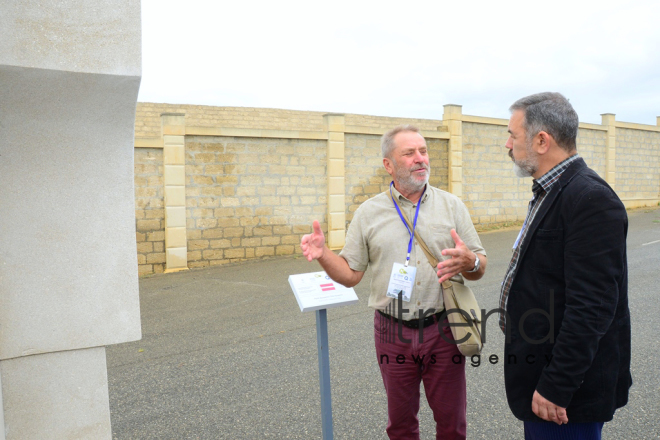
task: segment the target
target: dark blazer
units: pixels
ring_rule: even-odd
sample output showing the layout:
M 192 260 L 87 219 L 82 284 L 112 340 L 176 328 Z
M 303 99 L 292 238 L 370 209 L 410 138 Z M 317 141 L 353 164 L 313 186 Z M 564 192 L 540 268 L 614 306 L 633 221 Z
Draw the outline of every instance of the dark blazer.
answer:
M 505 385 L 509 405 L 516 418 L 528 421 L 541 421 L 532 411 L 531 404 L 534 390 L 558 406 L 566 407 L 569 422 L 603 422 L 611 420 L 616 409 L 626 404 L 632 380 L 630 372 L 631 348 L 631 325 L 628 305 L 626 239 L 628 224 L 626 211 L 621 201 L 607 184 L 579 158 L 563 172 L 544 200 L 523 242 L 517 272 L 511 286 L 507 308 L 510 336 L 505 345 Z

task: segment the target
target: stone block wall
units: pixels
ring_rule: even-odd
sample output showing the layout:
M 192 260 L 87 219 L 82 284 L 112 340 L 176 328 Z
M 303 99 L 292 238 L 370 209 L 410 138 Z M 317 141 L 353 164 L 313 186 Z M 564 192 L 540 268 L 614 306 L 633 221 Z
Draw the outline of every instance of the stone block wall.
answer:
M 316 140 L 277 139 L 194 136 L 186 139 L 186 202 L 188 246 L 188 267 L 204 267 L 247 259 L 292 254 L 300 251 L 299 243 L 303 234 L 310 232 L 312 220 L 317 219 L 325 226 L 326 187 L 325 142 Z
M 508 137 L 507 124 L 494 124 L 463 122 L 463 179 L 464 185 L 463 200 L 470 212 L 474 223 L 485 226 L 518 220 L 525 217 L 531 186 L 531 179 L 519 179 L 513 172 L 512 163 L 505 145 Z
M 135 208 L 138 269 L 140 275 L 163 272 L 165 263 L 165 234 L 164 230 L 165 226 L 163 176 L 163 150 L 154 148 L 136 148 L 134 155 Z
M 607 132 L 603 130 L 597 130 L 581 127 L 578 132 L 577 145 L 578 152 L 584 159 L 587 165 L 599 174 L 602 178 L 606 178 L 607 161 L 606 150 L 606 142 Z
M 427 139 L 427 144 L 429 156 L 431 171 L 429 182 L 432 186 L 448 191 L 448 165 L 449 161 L 448 154 L 448 141 L 443 139 Z
M 325 129 L 323 117 L 325 112 L 302 111 L 294 110 L 241 107 L 219 107 L 196 105 L 178 105 L 159 103 L 138 103 L 136 113 L 136 137 L 160 136 L 162 113 L 184 113 L 186 126 L 274 129 L 272 130 L 307 130 L 312 131 Z M 424 130 L 436 130 L 438 126 L 442 125 L 442 120 L 433 120 L 414 118 L 400 118 L 364 115 L 346 114 L 345 125 L 354 126 L 362 126 L 374 128 L 392 127 L 403 124 L 413 124 Z
M 323 118 L 324 112 L 299 111 L 293 110 L 242 107 L 217 107 L 197 105 L 178 105 L 155 103 L 138 103 L 136 113 L 136 137 L 143 137 L 160 136 L 161 122 L 160 114 L 165 113 L 185 113 L 185 126 L 217 127 L 273 129 L 278 130 L 286 129 L 291 130 L 320 130 L 324 129 Z
M 626 128 L 616 127 L 616 162 L 617 166 L 616 170 L 617 192 L 621 198 L 632 198 L 649 199 L 658 198 L 660 191 L 660 152 L 658 146 L 660 142 L 660 132 L 648 132 Z
M 324 231 L 336 240 L 333 249 L 342 247 L 345 231 L 361 203 L 387 189 L 391 179 L 382 166 L 380 138 L 385 131 L 399 124 L 414 124 L 423 130 L 429 149 L 431 171 L 430 184 L 462 197 L 477 228 L 487 228 L 524 219 L 531 194 L 531 178 L 521 179 L 515 176 L 506 148 L 508 120 L 464 115 L 460 105 L 446 105 L 443 121 L 287 110 L 139 103 L 136 123 L 135 182 L 138 259 L 141 275 L 236 262 L 240 260 L 298 254 L 300 238 L 311 230 L 311 222 L 318 219 Z M 660 127 L 618 122 L 613 114 L 604 114 L 602 125 L 581 123 L 578 138 L 578 151 L 595 171 L 614 186 L 627 207 L 656 205 L 660 199 Z M 180 164 L 178 174 L 162 171 L 176 162 Z M 170 264 L 170 247 L 177 251 L 177 264 Z M 181 189 L 170 197 L 164 187 Z M 171 143 L 180 140 L 180 148 Z
M 385 170 L 382 163 L 382 157 L 380 145 L 380 137 L 376 135 L 354 134 L 347 134 L 345 142 L 346 174 L 346 215 L 347 227 L 352 219 L 355 211 L 361 203 L 385 190 L 390 181 L 390 177 Z
M 357 126 L 381 129 L 384 128 L 388 129 L 400 125 L 410 124 L 427 131 L 433 131 L 437 130 L 439 126 L 443 125 L 443 120 L 436 120 L 412 118 L 403 118 L 350 114 L 346 114 L 346 125 L 353 126 Z

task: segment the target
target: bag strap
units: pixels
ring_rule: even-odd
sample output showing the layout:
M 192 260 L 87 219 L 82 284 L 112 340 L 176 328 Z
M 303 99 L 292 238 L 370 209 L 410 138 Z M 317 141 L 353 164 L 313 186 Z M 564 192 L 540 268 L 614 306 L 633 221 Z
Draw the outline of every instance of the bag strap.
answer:
M 428 260 L 431 265 L 434 269 L 437 269 L 437 265 L 439 264 L 439 260 L 435 257 L 421 237 L 415 230 L 414 232 L 412 225 L 409 220 L 404 210 L 400 209 L 400 211 L 404 219 L 410 230 L 413 230 L 414 237 L 416 238 Z M 397 206 L 399 206 L 394 196 L 392 199 Z M 421 204 L 421 200 L 417 202 Z
M 399 209 L 406 223 L 411 230 L 413 230 L 413 233 L 423 251 L 432 267 L 437 270 L 437 265 L 439 264 L 439 260 L 435 257 L 419 234 L 414 230 L 404 210 Z M 441 284 L 443 291 L 452 288 L 453 284 L 451 280 L 448 279 Z M 394 203 L 398 205 L 396 198 L 392 198 Z M 420 201 L 417 203 L 421 203 L 421 199 Z

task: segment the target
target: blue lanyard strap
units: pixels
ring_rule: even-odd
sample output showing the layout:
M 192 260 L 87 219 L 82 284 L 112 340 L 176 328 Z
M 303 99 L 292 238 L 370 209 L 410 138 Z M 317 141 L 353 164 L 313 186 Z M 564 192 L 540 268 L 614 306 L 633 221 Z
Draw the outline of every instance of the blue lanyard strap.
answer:
M 414 236 L 414 229 L 415 229 L 421 203 L 423 197 L 426 189 L 426 185 L 419 200 L 417 203 L 417 206 L 413 223 L 413 227 L 412 231 L 405 220 L 402 214 L 397 202 L 395 200 L 392 192 L 393 182 L 391 182 L 390 187 L 390 193 L 395 207 L 401 219 L 409 233 L 410 237 L 405 265 L 407 267 L 409 263 L 412 247 Z

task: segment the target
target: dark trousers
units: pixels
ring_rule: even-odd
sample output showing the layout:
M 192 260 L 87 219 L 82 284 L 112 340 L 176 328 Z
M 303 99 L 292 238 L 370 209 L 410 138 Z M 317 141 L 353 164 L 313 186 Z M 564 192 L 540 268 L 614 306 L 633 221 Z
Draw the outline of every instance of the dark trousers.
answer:
M 570 420 L 568 424 L 561 425 L 551 422 L 524 422 L 524 426 L 525 440 L 601 440 L 601 434 L 604 422 L 578 423 L 570 423 Z

